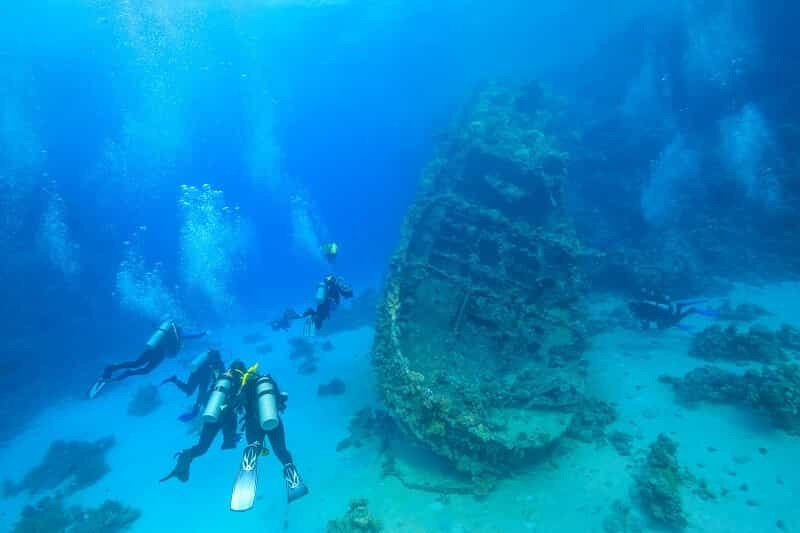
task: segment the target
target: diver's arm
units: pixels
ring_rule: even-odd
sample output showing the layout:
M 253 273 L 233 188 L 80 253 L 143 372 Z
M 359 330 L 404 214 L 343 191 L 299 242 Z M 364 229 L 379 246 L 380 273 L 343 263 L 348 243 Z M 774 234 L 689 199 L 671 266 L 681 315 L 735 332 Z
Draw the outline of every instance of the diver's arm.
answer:
M 338 291 L 345 299 L 350 299 L 353 295 L 353 291 L 352 286 L 341 278 L 337 278 L 336 283 Z

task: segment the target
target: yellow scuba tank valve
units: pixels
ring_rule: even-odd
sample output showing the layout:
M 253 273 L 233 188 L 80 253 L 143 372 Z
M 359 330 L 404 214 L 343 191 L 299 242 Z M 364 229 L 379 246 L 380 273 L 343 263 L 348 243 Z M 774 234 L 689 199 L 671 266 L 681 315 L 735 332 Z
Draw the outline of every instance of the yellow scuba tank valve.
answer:
M 259 366 L 259 364 L 255 363 L 245 371 L 236 370 L 236 372 L 240 374 L 241 378 L 240 390 L 244 388 L 249 378 L 255 376 Z

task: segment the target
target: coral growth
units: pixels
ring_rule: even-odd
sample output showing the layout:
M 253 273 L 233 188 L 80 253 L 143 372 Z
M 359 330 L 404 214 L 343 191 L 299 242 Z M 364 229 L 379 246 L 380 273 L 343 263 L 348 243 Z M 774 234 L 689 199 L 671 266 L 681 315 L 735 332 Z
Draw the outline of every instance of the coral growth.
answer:
M 732 325 L 725 328 L 715 325 L 709 327 L 698 333 L 693 337 L 690 352 L 692 356 L 707 360 L 751 361 L 766 362 L 773 362 L 785 360 L 787 356 L 784 350 L 784 344 L 778 335 L 761 326 L 754 326 L 744 333 L 739 333 L 736 327 Z
M 581 358 L 585 344 L 578 264 L 582 250 L 563 206 L 562 189 L 569 157 L 558 147 L 562 141 L 555 135 L 558 110 L 556 100 L 535 83 L 509 89 L 493 84 L 480 91 L 425 173 L 393 259 L 383 301 L 379 307 L 373 356 L 383 401 L 405 430 L 462 471 L 480 479 L 509 473 L 521 462 L 541 458 L 563 434 L 582 399 L 584 368 Z
M 786 364 L 771 368 L 766 368 L 759 373 L 755 372 L 749 372 L 744 376 L 747 383 L 747 398 L 749 403 L 760 411 L 767 414 L 778 427 L 793 435 L 800 435 L 800 367 L 796 364 Z
M 337 444 L 337 451 L 341 451 L 350 447 L 354 447 L 359 448 L 368 442 L 379 441 L 381 449 L 385 449 L 388 445 L 388 440 L 396 433 L 396 427 L 390 416 L 383 410 L 366 407 L 358 411 L 352 418 L 349 424 L 349 435 Z
M 158 388 L 152 384 L 140 387 L 130 401 L 128 408 L 128 414 L 135 416 L 145 416 L 156 410 L 162 404 Z
M 294 337 L 289 340 L 289 343 L 292 349 L 290 353 L 290 359 L 294 360 L 297 359 L 307 359 L 314 355 L 314 345 L 307 339 L 303 337 Z
M 269 353 L 273 351 L 273 346 L 267 343 L 257 346 L 255 350 L 256 353 L 262 355 Z
M 605 402 L 594 399 L 586 399 L 579 407 L 567 431 L 567 435 L 575 439 L 585 442 L 591 442 L 605 439 L 605 428 L 617 419 L 617 413 L 615 408 L 611 405 Z
M 114 437 L 110 436 L 93 442 L 56 440 L 52 443 L 43 460 L 23 477 L 22 481 L 17 483 L 7 480 L 4 485 L 4 492 L 6 496 L 13 496 L 26 490 L 33 494 L 61 487 L 65 494 L 70 494 L 90 486 L 107 474 L 110 470 L 105 458 L 107 451 L 115 444 Z
M 693 370 L 682 378 L 664 376 L 660 378 L 662 382 L 670 383 L 681 398 L 687 401 L 708 401 L 738 404 L 752 407 L 769 418 L 776 426 L 793 435 L 800 435 L 800 367 L 796 364 L 781 364 L 774 367 L 766 367 L 760 370 L 752 370 L 740 375 L 714 367 L 705 367 Z
M 105 501 L 99 508 L 83 508 L 79 506 L 65 508 L 62 497 L 52 498 L 48 497 L 41 500 L 34 505 L 29 505 L 24 508 L 18 521 L 13 528 L 12 533 L 43 533 L 47 532 L 82 533 L 117 533 L 127 530 L 141 515 L 140 511 L 112 500 Z
M 608 440 L 620 456 L 630 456 L 632 453 L 634 436 L 620 431 L 615 431 L 608 435 Z
M 746 389 L 740 377 L 734 374 L 712 366 L 705 366 L 691 370 L 682 378 L 667 376 L 660 376 L 658 380 L 672 385 L 679 398 L 686 403 L 692 403 L 700 401 L 706 401 L 718 403 L 730 403 L 742 401 L 746 398 Z
M 290 353 L 290 359 L 295 360 L 301 360 L 298 369 L 298 373 L 302 375 L 310 375 L 316 373 L 317 369 L 316 364 L 318 360 L 315 354 L 314 344 L 306 338 L 300 337 L 296 337 L 289 340 L 292 349 Z
M 335 378 L 326 384 L 319 385 L 317 393 L 318 396 L 332 396 L 341 395 L 345 393 L 346 389 L 346 385 L 341 379 Z
M 688 524 L 681 497 L 681 489 L 683 485 L 683 478 L 676 458 L 677 444 L 667 436 L 660 434 L 655 442 L 651 445 L 647 459 L 635 481 L 636 491 L 643 509 L 652 520 L 663 526 L 678 530 L 683 529 Z
M 308 359 L 304 361 L 298 367 L 298 373 L 301 375 L 311 375 L 317 372 L 316 358 L 311 358 L 313 359 Z
M 342 518 L 328 522 L 326 530 L 327 533 L 377 533 L 383 529 L 381 522 L 370 514 L 368 507 L 368 503 L 366 499 L 355 499 L 350 502 L 348 510 Z

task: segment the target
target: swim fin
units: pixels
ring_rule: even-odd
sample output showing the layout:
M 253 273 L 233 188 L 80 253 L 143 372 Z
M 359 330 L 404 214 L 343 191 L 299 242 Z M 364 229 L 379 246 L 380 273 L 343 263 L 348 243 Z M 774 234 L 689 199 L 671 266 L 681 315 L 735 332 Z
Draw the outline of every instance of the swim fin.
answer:
M 258 480 L 257 473 L 257 464 L 261 451 L 261 443 L 255 443 L 247 446 L 244 450 L 240 468 L 236 478 L 231 496 L 230 507 L 231 510 L 241 512 L 249 510 L 254 506 Z
M 92 386 L 87 392 L 88 399 L 93 399 L 97 397 L 103 389 L 106 386 L 107 382 L 105 378 L 101 376 Z
M 183 482 L 187 482 L 189 478 L 190 467 L 192 459 L 188 452 L 184 451 L 175 455 L 177 460 L 176 465 L 171 472 L 159 481 L 163 482 L 174 477 Z
M 284 478 L 286 486 L 288 504 L 308 494 L 308 489 L 299 474 L 294 464 L 289 463 L 284 466 Z

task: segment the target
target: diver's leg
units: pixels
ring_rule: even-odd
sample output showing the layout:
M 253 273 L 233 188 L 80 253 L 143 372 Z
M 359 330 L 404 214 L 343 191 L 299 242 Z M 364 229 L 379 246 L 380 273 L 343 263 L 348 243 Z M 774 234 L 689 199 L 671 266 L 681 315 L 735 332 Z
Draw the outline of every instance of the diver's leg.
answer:
M 148 349 L 143 352 L 137 359 L 109 365 L 104 370 L 103 375 L 106 379 L 110 378 L 114 371 L 121 369 L 128 369 L 141 367 L 147 363 L 150 359 L 153 351 Z
M 285 432 L 282 420 L 279 420 L 278 426 L 271 430 L 266 432 L 266 434 L 273 452 L 283 465 L 294 462 L 293 461 L 292 457 L 286 446 Z
M 150 352 L 150 357 L 143 366 L 131 370 L 127 370 L 109 381 L 121 381 L 129 377 L 137 375 L 144 375 L 153 371 L 164 359 L 163 353 L 159 352 Z
M 245 423 L 245 431 L 247 443 L 252 444 L 257 442 L 264 446 L 264 431 L 261 427 L 258 418 L 258 414 L 257 407 L 247 408 Z
M 222 449 L 228 449 L 235 448 L 240 436 L 237 431 L 237 417 L 235 412 L 226 412 L 223 416 L 220 422 L 223 435 L 223 440 Z
M 278 426 L 266 433 L 274 453 L 283 465 L 284 475 L 284 479 L 287 491 L 287 500 L 290 503 L 304 496 L 308 493 L 308 488 L 304 483 L 294 463 L 291 455 L 286 446 L 285 433 L 282 420 L 279 420 Z
M 193 458 L 199 457 L 206 453 L 215 438 L 222 428 L 222 422 L 217 422 L 215 423 L 205 423 L 202 430 L 197 444 L 185 450 L 181 453 L 188 453 Z
M 203 427 L 200 437 L 197 444 L 176 454 L 176 465 L 170 473 L 159 481 L 163 481 L 162 482 L 174 477 L 184 482 L 188 481 L 191 463 L 193 459 L 202 455 L 207 451 L 220 429 L 222 424 L 218 423 L 206 423 Z

